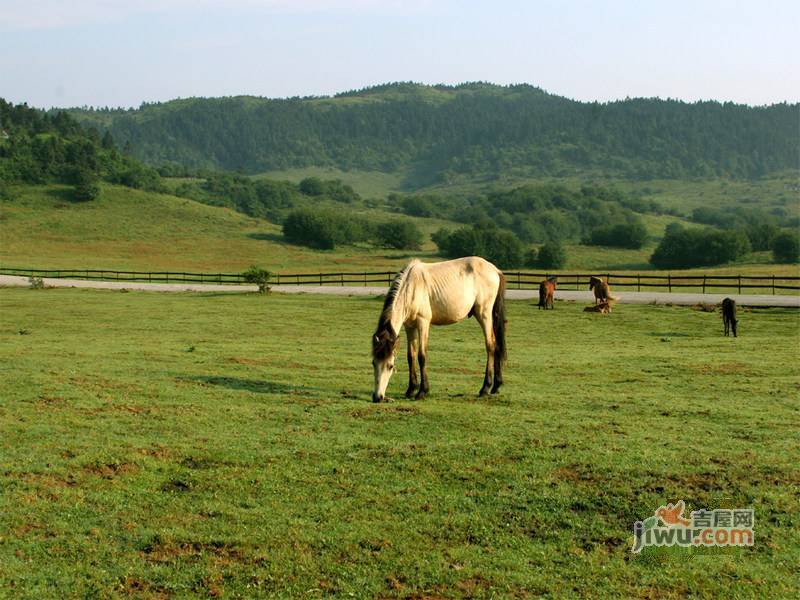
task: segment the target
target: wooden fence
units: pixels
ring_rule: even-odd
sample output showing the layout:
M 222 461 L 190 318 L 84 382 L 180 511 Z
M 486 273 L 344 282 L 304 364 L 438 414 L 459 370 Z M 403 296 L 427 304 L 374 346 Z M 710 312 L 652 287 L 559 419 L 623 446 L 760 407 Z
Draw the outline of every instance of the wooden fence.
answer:
M 645 291 L 653 289 L 672 291 L 699 291 L 703 293 L 723 290 L 740 293 L 755 289 L 769 291 L 773 294 L 800 290 L 800 277 L 769 275 L 672 275 L 595 273 L 557 273 L 514 271 L 505 271 L 508 288 L 513 289 L 537 289 L 540 282 L 549 276 L 557 276 L 559 289 L 588 289 L 588 280 L 592 275 L 606 278 L 614 288 L 623 288 L 629 291 Z M 80 269 L 35 269 L 0 267 L 0 274 L 31 277 L 163 283 L 238 284 L 247 284 L 243 273 L 152 272 Z M 390 283 L 396 271 L 378 271 L 372 272 L 304 273 L 288 274 L 274 274 L 270 282 L 275 285 L 329 285 L 384 286 Z

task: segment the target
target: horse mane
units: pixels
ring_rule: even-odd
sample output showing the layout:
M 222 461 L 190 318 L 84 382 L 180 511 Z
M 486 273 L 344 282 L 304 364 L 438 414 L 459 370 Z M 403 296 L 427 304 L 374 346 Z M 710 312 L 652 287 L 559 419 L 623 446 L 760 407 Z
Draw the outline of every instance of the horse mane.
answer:
M 410 268 L 420 261 L 414 260 L 405 266 L 402 270 L 398 272 L 393 280 L 387 293 L 375 333 L 373 337 L 372 352 L 375 359 L 382 360 L 389 356 L 393 350 L 399 334 L 395 332 L 391 324 L 391 315 L 394 304 L 400 290 L 405 282 Z

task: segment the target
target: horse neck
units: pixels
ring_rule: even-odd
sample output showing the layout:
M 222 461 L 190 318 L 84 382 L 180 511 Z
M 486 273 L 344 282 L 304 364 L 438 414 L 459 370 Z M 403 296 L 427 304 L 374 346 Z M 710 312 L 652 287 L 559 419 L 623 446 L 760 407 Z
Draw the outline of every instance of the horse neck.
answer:
M 395 333 L 399 335 L 401 329 L 408 318 L 409 310 L 409 302 L 405 292 L 406 292 L 403 285 L 398 291 L 390 311 L 389 320 Z

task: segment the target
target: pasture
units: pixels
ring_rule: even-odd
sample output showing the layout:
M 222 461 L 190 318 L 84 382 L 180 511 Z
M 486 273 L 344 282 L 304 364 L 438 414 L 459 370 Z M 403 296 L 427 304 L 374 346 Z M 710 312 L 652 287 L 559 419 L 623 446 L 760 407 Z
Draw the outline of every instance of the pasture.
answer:
M 529 302 L 509 302 L 507 384 L 499 395 L 478 399 L 484 360 L 482 335 L 473 321 L 431 330 L 429 399 L 419 402 L 400 399 L 407 373 L 402 354 L 389 390 L 393 403 L 372 405 L 369 345 L 382 299 L 315 296 L 123 293 L 110 291 L 1 289 L 0 294 L 0 592 L 21 597 L 167 597 L 171 596 L 416 598 L 553 596 L 558 597 L 794 597 L 800 585 L 796 562 L 800 551 L 800 426 L 800 313 L 788 309 L 740 311 L 739 338 L 723 338 L 720 314 L 667 306 L 619 306 L 608 316 L 582 313 L 582 305 L 557 302 L 554 311 L 539 311 Z M 692 509 L 753 507 L 755 511 L 756 546 L 738 549 L 647 549 L 631 555 L 632 522 L 650 516 L 660 504 L 681 499 Z
M 54 185 L 18 186 L 12 190 L 13 200 L 0 200 L 0 265 L 24 268 L 100 269 L 168 271 L 241 272 L 254 263 L 274 272 L 358 272 L 399 268 L 409 260 L 409 251 L 377 248 L 368 245 L 342 246 L 330 251 L 321 251 L 285 243 L 279 225 L 225 208 L 209 206 L 187 199 L 104 184 L 101 197 L 93 202 L 77 203 L 70 201 L 70 186 Z M 665 227 L 674 217 L 645 215 L 644 219 L 653 238 L 650 244 L 639 250 L 587 246 L 576 244 L 567 245 L 568 260 L 563 271 L 640 272 L 658 273 L 647 261 Z M 734 264 L 690 270 L 673 270 L 671 273 L 800 276 L 800 265 L 773 264 L 770 252 L 757 252 Z M 428 236 L 441 227 L 457 228 L 459 224 L 434 218 L 414 218 L 428 240 L 413 255 L 427 261 L 441 260 Z M 380 220 L 388 218 L 393 214 L 377 209 L 364 209 L 362 215 Z

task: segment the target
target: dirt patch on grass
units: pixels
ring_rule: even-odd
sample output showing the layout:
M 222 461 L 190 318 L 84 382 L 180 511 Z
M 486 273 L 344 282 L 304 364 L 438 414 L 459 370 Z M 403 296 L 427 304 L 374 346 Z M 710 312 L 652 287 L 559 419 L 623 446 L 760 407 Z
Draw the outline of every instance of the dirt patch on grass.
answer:
M 127 596 L 131 596 L 147 598 L 151 600 L 165 600 L 173 596 L 164 586 L 154 586 L 135 577 L 125 576 L 120 585 L 121 591 L 124 592 Z
M 218 540 L 206 541 L 188 541 L 164 540 L 158 536 L 143 548 L 140 553 L 148 562 L 157 563 L 171 563 L 187 559 L 207 558 L 217 565 L 222 566 L 234 564 L 267 564 L 268 558 L 248 547 L 233 543 Z
M 270 366 L 270 361 L 263 359 L 255 359 L 244 357 L 230 357 L 225 360 L 231 363 L 244 365 L 259 366 Z
M 156 444 L 149 447 L 144 448 L 140 448 L 136 451 L 140 454 L 154 458 L 161 459 L 167 459 L 171 457 L 173 453 L 170 449 L 166 447 L 161 445 Z
M 376 405 L 353 410 L 348 413 L 351 417 L 360 419 L 372 417 L 379 415 L 382 416 L 391 416 L 400 417 L 416 415 L 421 413 L 421 409 L 416 406 L 408 404 L 399 404 L 395 405 L 389 404 L 383 405 Z
M 740 362 L 725 363 L 715 364 L 709 363 L 691 366 L 689 368 L 694 371 L 704 374 L 713 375 L 757 375 L 757 372 L 753 370 L 751 366 Z
M 608 479 L 593 471 L 590 466 L 573 464 L 557 468 L 551 474 L 552 478 L 557 481 L 565 481 L 575 483 L 580 483 L 592 485 L 600 485 Z
M 126 462 L 111 462 L 107 463 L 97 462 L 93 462 L 82 467 L 84 472 L 107 479 L 113 479 L 119 476 L 132 473 L 139 470 L 139 466 L 134 463 Z

